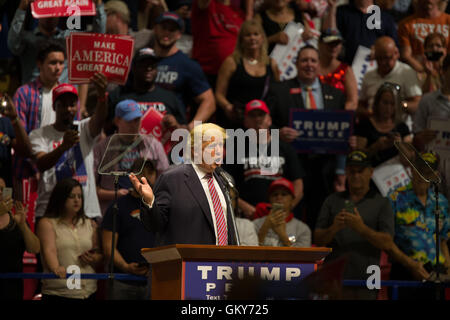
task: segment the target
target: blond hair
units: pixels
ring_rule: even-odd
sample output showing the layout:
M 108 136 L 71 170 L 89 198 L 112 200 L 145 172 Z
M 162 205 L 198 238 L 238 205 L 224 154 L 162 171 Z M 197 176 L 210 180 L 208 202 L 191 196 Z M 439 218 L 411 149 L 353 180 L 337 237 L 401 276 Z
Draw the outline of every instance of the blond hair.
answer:
M 263 43 L 260 49 L 260 53 L 261 61 L 265 64 L 270 64 L 270 58 L 268 55 L 268 43 L 266 35 L 262 26 L 260 22 L 254 19 L 244 21 L 241 26 L 238 36 L 235 48 L 232 54 L 232 56 L 237 65 L 243 57 L 244 51 L 243 44 L 243 40 L 244 36 L 248 33 L 251 28 L 256 28 L 258 33 L 262 35 L 263 39 Z
M 206 142 L 212 143 L 218 141 L 223 142 L 227 137 L 225 129 L 213 123 L 203 123 L 195 126 L 190 132 L 188 138 L 186 152 L 184 156 L 185 160 L 192 161 L 198 161 L 194 163 L 200 163 L 202 158 L 203 148 L 203 143 Z M 195 158 L 200 155 L 199 159 Z

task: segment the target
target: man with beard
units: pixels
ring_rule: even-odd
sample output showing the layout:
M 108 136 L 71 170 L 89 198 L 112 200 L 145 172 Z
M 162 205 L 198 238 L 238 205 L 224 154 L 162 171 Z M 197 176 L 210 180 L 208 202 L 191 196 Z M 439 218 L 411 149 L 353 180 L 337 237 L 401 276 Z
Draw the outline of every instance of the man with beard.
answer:
M 34 130 L 29 134 L 33 154 L 36 160 L 36 164 L 41 174 L 38 183 L 38 195 L 35 213 L 37 217 L 42 217 L 44 213 L 52 190 L 58 181 L 67 178 L 73 178 L 80 182 L 83 187 L 85 210 L 86 215 L 90 218 L 96 218 L 101 217 L 100 210 L 96 193 L 95 176 L 93 170 L 93 150 L 95 139 L 100 133 L 107 115 L 107 109 L 105 91 L 107 84 L 107 80 L 105 76 L 99 73 L 90 79 L 95 84 L 99 97 L 94 115 L 81 121 L 78 126 L 74 126 L 73 121 L 78 110 L 78 94 L 76 88 L 69 84 L 62 84 L 53 89 L 53 105 L 56 115 L 55 123 Z
M 156 55 L 162 58 L 158 65 L 158 74 L 155 82 L 162 87 L 175 93 L 181 103 L 189 121 L 188 128 L 192 129 L 195 121 L 199 121 L 206 122 L 215 111 L 216 107 L 213 92 L 199 64 L 191 59 L 177 47 L 176 43 L 181 37 L 184 26 L 184 22 L 177 14 L 170 12 L 165 12 L 157 18 L 154 30 L 155 41 L 154 48 Z M 197 111 L 187 109 L 196 106 Z
M 108 135 L 113 133 L 115 128 L 112 122 L 115 115 L 115 106 L 121 101 L 128 99 L 133 100 L 137 102 L 143 114 L 142 125 L 145 129 L 145 124 L 147 116 L 146 113 L 151 107 L 164 115 L 162 122 L 166 128 L 171 128 L 186 123 L 186 118 L 179 101 L 173 93 L 157 86 L 155 83 L 157 72 L 157 65 L 160 59 L 151 48 L 144 48 L 137 51 L 133 59 L 132 74 L 132 78 L 127 85 L 117 88 L 110 93 L 109 98 L 109 118 L 105 131 Z

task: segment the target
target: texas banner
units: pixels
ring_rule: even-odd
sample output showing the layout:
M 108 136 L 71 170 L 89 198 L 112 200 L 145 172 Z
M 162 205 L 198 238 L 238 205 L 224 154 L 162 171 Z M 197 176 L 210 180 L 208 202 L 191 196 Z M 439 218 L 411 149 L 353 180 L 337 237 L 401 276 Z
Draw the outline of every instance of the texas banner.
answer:
M 90 78 L 96 73 L 103 73 L 107 78 L 109 82 L 121 85 L 126 83 L 131 66 L 134 42 L 133 38 L 129 36 L 91 33 L 79 32 L 81 33 L 72 33 L 67 40 L 67 48 L 69 64 L 69 81 L 75 84 L 88 83 Z
M 331 154 L 347 154 L 349 147 L 349 139 L 353 131 L 353 112 L 349 111 L 325 111 L 298 109 L 291 109 L 290 120 L 290 127 L 294 128 L 298 133 L 298 137 L 291 143 L 298 153 Z
M 38 19 L 42 18 L 55 17 L 64 17 L 76 15 L 83 16 L 92 16 L 96 14 L 96 9 L 95 5 L 92 0 L 37 0 L 31 3 L 31 11 L 34 18 Z

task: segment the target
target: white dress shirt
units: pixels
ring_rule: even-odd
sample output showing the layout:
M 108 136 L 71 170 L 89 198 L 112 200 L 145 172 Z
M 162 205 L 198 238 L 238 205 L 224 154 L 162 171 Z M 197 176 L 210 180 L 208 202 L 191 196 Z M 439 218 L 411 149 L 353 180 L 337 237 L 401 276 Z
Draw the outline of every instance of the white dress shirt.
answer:
M 208 173 L 200 167 L 192 163 L 192 165 L 198 177 L 205 192 L 208 202 L 213 222 L 216 239 L 216 245 L 218 245 L 217 228 L 217 224 L 211 195 L 209 189 L 208 184 L 208 180 L 203 177 Z M 220 186 L 219 185 L 214 175 L 212 175 L 215 188 L 218 194 L 219 198 L 222 208 L 224 214 L 225 222 L 227 222 L 227 209 L 225 197 Z

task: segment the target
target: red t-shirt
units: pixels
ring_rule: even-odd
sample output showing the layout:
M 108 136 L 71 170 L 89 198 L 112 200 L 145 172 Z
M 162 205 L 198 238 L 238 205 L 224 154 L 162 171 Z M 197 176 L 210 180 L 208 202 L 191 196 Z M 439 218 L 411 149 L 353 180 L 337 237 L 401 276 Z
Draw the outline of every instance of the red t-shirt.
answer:
M 231 6 L 227 6 L 216 0 L 212 0 L 207 8 L 203 10 L 199 9 L 196 0 L 194 0 L 192 6 L 191 20 L 193 40 L 193 45 L 192 58 L 198 62 L 206 74 L 212 75 L 216 75 L 222 63 L 234 50 L 239 30 L 245 16 L 241 9 Z

